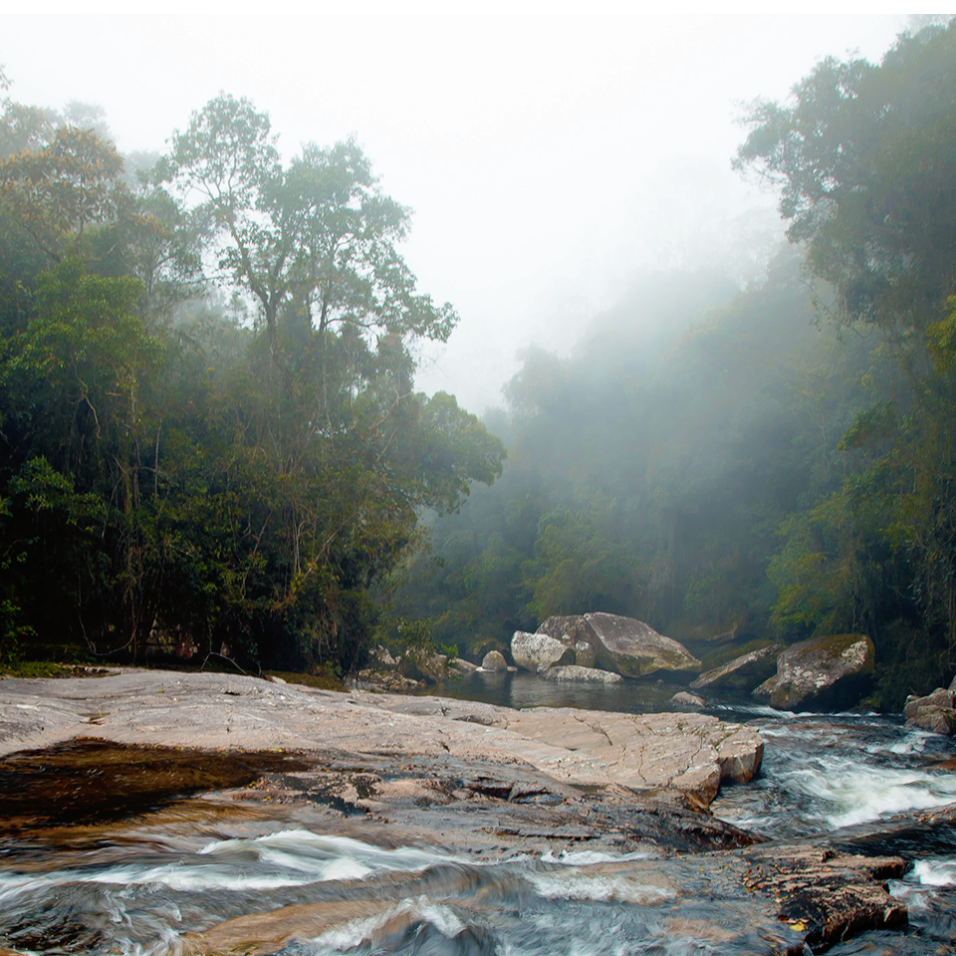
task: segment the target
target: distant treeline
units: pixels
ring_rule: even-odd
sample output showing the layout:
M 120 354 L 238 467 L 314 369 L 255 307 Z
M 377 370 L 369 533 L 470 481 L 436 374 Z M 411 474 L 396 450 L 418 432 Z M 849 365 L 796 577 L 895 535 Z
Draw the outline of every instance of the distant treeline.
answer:
M 394 598 L 394 614 L 429 623 L 433 639 L 475 656 L 551 615 L 600 610 L 637 616 L 676 638 L 704 640 L 732 632 L 738 648 L 746 643 L 854 631 L 870 633 L 879 654 L 875 704 L 896 708 L 903 696 L 948 680 L 956 666 L 956 169 L 956 25 L 902 37 L 879 66 L 860 60 L 821 62 L 783 104 L 755 102 L 746 117 L 749 132 L 734 165 L 776 187 L 791 246 L 776 257 L 763 284 L 741 291 L 713 275 L 656 275 L 637 283 L 628 299 L 594 323 L 570 360 L 532 349 L 506 390 L 507 407 L 485 421 L 509 448 L 505 475 L 491 489 L 478 489 L 458 512 L 427 521 L 433 551 L 406 559 Z
M 122 161 L 95 111 L 72 105 L 65 115 L 0 100 L 0 666 L 33 657 L 144 661 L 147 650 L 184 656 L 226 655 L 244 667 L 349 669 L 358 661 L 379 615 L 369 588 L 417 545 L 420 509 L 455 509 L 473 481 L 492 482 L 501 472 L 503 445 L 449 396 L 415 394 L 410 344 L 421 338 L 445 340 L 458 320 L 454 311 L 420 294 L 396 247 L 408 228 L 409 212 L 377 189 L 367 158 L 352 141 L 325 150 L 310 144 L 286 166 L 280 160 L 267 118 L 246 101 L 222 95 L 193 116 L 166 156 Z

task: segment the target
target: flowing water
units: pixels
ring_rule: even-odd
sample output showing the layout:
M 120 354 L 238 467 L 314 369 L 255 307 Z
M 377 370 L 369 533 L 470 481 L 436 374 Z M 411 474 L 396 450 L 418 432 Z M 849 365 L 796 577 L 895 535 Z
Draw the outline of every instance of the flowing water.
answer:
M 665 859 L 587 852 L 517 856 L 485 863 L 430 847 L 372 844 L 295 819 L 277 808 L 274 818 L 246 819 L 156 812 L 104 829 L 57 829 L 57 836 L 8 837 L 0 841 L 0 944 L 22 953 L 166 955 L 189 951 L 195 932 L 209 933 L 200 952 L 231 951 L 249 939 L 278 941 L 271 951 L 292 956 L 319 954 L 411 954 L 460 956 L 598 956 L 768 953 L 787 944 L 785 928 L 759 922 L 743 894 L 723 893 L 718 903 L 698 858 Z M 726 705 L 710 711 L 727 719 L 753 721 L 767 742 L 762 775 L 754 783 L 726 788 L 712 808 L 717 816 L 777 840 L 826 834 L 847 847 L 905 856 L 907 874 L 890 888 L 908 903 L 911 924 L 905 931 L 868 933 L 833 949 L 832 953 L 927 954 L 956 951 L 956 833 L 895 822 L 900 815 L 956 803 L 956 749 L 949 739 L 906 728 L 898 720 L 874 715 L 792 714 L 742 705 Z M 453 687 L 452 692 L 510 705 L 557 704 L 637 710 L 661 709 L 673 687 L 586 688 L 533 681 L 499 681 L 493 684 Z

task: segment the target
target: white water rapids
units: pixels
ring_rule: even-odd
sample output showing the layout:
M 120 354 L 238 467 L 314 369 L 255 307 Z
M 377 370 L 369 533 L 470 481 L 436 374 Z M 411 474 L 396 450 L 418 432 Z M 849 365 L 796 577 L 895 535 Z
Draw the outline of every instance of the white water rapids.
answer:
M 747 930 L 747 901 L 715 903 L 697 858 L 650 859 L 643 853 L 619 854 L 587 851 L 523 855 L 487 863 L 425 847 L 382 846 L 289 824 L 277 815 L 275 821 L 243 825 L 139 822 L 118 828 L 112 839 L 54 847 L 8 840 L 0 846 L 0 945 L 37 955 L 173 956 L 190 951 L 195 934 L 254 919 L 259 939 L 281 934 L 283 913 L 306 929 L 274 950 L 284 956 L 403 954 L 422 956 L 695 956 L 769 952 L 775 945 L 764 927 Z M 897 814 L 956 803 L 953 742 L 875 715 L 798 715 L 753 708 L 718 714 L 756 721 L 767 743 L 763 773 L 754 783 L 727 788 L 712 808 L 717 816 L 773 838 L 790 839 L 828 833 L 849 838 L 864 824 L 876 831 Z M 937 831 L 928 844 L 887 832 L 865 838 L 868 852 L 900 853 L 910 862 L 905 877 L 890 887 L 910 908 L 910 927 L 904 931 L 870 933 L 830 950 L 835 954 L 936 954 L 956 936 L 956 835 Z

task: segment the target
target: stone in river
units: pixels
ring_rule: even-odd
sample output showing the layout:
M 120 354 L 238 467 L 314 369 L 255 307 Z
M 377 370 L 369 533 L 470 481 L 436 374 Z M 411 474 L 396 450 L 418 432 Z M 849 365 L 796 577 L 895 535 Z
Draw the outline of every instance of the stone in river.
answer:
M 670 698 L 669 703 L 680 706 L 699 708 L 706 706 L 705 700 L 697 695 L 691 694 L 681 690 Z
M 512 638 L 511 651 L 515 663 L 519 668 L 533 672 L 541 672 L 553 666 L 574 662 L 573 642 L 569 639 L 556 638 L 545 634 L 516 631 Z
M 777 657 L 785 648 L 783 644 L 773 644 L 739 656 L 725 664 L 704 672 L 689 684 L 692 689 L 702 689 L 706 688 L 745 691 L 750 691 L 773 675 L 777 665 Z
M 788 709 L 816 707 L 837 709 L 855 705 L 872 679 L 875 651 L 873 641 L 868 636 L 859 634 L 843 634 L 814 638 L 792 645 L 777 658 L 777 674 L 753 690 L 754 699 L 767 701 L 774 707 Z
M 954 695 L 951 690 L 937 688 L 932 694 L 921 697 L 909 697 L 904 707 L 904 714 L 907 718 L 907 724 L 938 734 L 951 735 L 956 731 L 956 710 L 954 710 Z
M 575 665 L 567 665 L 548 668 L 539 674 L 547 680 L 556 681 L 602 683 L 607 684 L 623 682 L 623 678 L 618 674 L 594 668 Z
M 595 661 L 597 665 L 629 677 L 637 678 L 660 671 L 692 671 L 700 668 L 700 661 L 692 655 L 677 641 L 660 634 L 647 624 L 632 618 L 599 612 L 584 615 L 595 653 Z
M 484 657 L 481 665 L 481 669 L 488 672 L 506 672 L 508 668 L 507 662 L 502 653 L 497 650 L 490 650 Z

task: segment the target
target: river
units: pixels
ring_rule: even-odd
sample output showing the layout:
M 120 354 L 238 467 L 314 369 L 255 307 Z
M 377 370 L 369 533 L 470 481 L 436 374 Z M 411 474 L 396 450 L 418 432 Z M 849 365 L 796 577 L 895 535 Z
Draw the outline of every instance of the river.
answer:
M 275 951 L 287 956 L 340 953 L 439 956 L 600 956 L 764 953 L 780 945 L 772 927 L 748 923 L 746 900 L 715 902 L 696 858 L 654 859 L 655 854 L 572 853 L 516 856 L 487 862 L 423 846 L 373 845 L 343 833 L 323 832 L 277 808 L 273 820 L 199 819 L 174 813 L 146 815 L 107 831 L 54 840 L 6 838 L 0 845 L 0 943 L 24 953 L 164 956 L 188 949 L 189 934 L 233 919 L 232 946 L 243 936 L 265 940 L 275 925 L 257 914 L 307 914 L 310 933 Z M 716 816 L 775 840 L 828 835 L 833 843 L 872 853 L 898 853 L 908 861 L 905 876 L 890 888 L 908 903 L 910 922 L 905 930 L 867 933 L 832 949 L 830 953 L 931 954 L 956 951 L 956 835 L 948 828 L 920 829 L 906 815 L 956 803 L 956 749 L 949 739 L 906 728 L 899 719 L 869 714 L 794 714 L 728 701 L 710 710 L 719 717 L 755 722 L 767 742 L 762 774 L 752 784 L 727 787 L 712 807 Z M 675 688 L 657 684 L 602 687 L 555 684 L 517 675 L 452 684 L 442 692 L 511 706 L 560 705 L 636 712 L 664 708 Z

